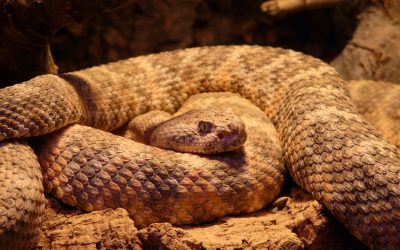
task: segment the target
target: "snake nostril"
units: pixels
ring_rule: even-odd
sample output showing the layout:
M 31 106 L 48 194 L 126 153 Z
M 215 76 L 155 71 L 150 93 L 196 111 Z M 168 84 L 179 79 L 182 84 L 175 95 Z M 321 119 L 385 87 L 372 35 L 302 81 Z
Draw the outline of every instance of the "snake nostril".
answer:
M 222 131 L 218 133 L 217 132 L 217 137 L 222 140 L 223 139 L 229 140 L 229 138 L 233 138 L 231 137 L 235 135 L 237 131 L 236 130 L 232 130 L 228 131 L 224 130 L 225 131 Z

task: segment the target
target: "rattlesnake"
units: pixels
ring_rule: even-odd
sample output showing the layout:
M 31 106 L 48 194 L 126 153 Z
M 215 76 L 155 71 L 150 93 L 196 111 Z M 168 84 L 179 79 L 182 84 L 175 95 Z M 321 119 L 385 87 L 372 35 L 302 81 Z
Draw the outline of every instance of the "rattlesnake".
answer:
M 210 94 L 206 95 L 199 94 L 205 101 L 196 105 L 197 107 L 192 104 L 194 96 L 179 109 L 184 109 L 185 106 L 189 105 L 194 108 L 182 113 L 178 111 L 174 116 L 166 112 L 156 110 L 137 116 L 129 122 L 127 126 L 122 130 L 121 135 L 126 138 L 159 148 L 185 153 L 204 154 L 214 154 L 223 153 L 236 150 L 242 147 L 247 138 L 246 127 L 244 122 L 238 115 L 244 113 L 244 109 L 236 106 L 223 108 L 221 104 L 226 106 L 231 98 L 249 108 L 249 114 L 255 106 L 249 102 L 242 98 L 237 100 L 236 96 L 229 96 L 225 98 L 222 92 L 214 97 Z M 265 116 L 260 110 L 257 114 Z M 233 108 L 239 109 L 234 113 Z M 263 124 L 259 127 L 264 127 L 267 125 Z M 204 106 L 209 107 L 205 109 Z M 226 103 L 222 101 L 226 100 Z
M 283 183 L 285 171 L 282 161 L 282 152 L 277 134 L 272 124 L 259 109 L 253 106 L 250 102 L 228 94 L 194 96 L 183 108 L 201 105 L 206 108 L 211 108 L 224 103 L 239 115 L 246 124 L 246 129 L 251 131 L 243 149 L 226 154 L 211 155 L 209 156 L 178 153 L 149 146 L 119 137 L 103 131 L 79 125 L 74 125 L 48 135 L 43 145 L 39 145 L 37 153 L 44 173 L 44 185 L 47 192 L 52 191 L 55 196 L 70 205 L 77 206 L 87 211 L 121 207 L 126 208 L 136 225 L 141 228 L 153 223 L 162 221 L 177 224 L 194 224 L 213 220 L 226 214 L 249 212 L 260 209 L 273 200 L 280 191 Z M 170 125 L 163 124 L 162 128 L 171 129 Z M 184 130 L 186 125 L 180 125 Z M 188 124 L 185 129 L 191 129 Z M 211 119 L 217 123 L 218 119 Z
M 237 93 L 251 101 L 267 114 L 275 125 L 282 144 L 284 161 L 293 179 L 329 209 L 335 217 L 345 225 L 350 232 L 370 247 L 395 247 L 400 245 L 400 217 L 399 183 L 400 159 L 396 147 L 385 141 L 379 133 L 360 116 L 350 98 L 344 82 L 332 68 L 317 59 L 290 50 L 253 46 L 219 46 L 213 47 L 196 48 L 139 57 L 57 76 L 45 75 L 0 91 L 0 136 L 2 140 L 46 134 L 72 123 L 79 123 L 106 130 L 118 128 L 134 116 L 149 110 L 157 109 L 173 112 L 191 95 L 202 92 L 228 91 Z M 39 168 L 31 149 L 21 141 L 11 140 L 1 143 L 0 154 L 8 154 L 1 164 L 0 172 L 4 175 L 4 169 L 9 169 L 11 162 L 18 166 L 22 160 L 33 165 L 29 166 L 19 166 L 20 176 L 10 178 L 21 178 L 24 173 L 37 184 L 40 179 Z M 25 199 L 40 205 L 42 191 L 39 184 Z M 11 181 L 1 185 L 1 189 L 11 193 L 15 188 L 11 185 L 20 183 Z M 31 207 L 32 217 L 27 220 L 32 222 L 40 209 Z M 16 208 L 13 216 L 19 212 Z M 162 159 L 166 164 L 169 159 Z M 4 204 L 5 199 L 0 197 Z

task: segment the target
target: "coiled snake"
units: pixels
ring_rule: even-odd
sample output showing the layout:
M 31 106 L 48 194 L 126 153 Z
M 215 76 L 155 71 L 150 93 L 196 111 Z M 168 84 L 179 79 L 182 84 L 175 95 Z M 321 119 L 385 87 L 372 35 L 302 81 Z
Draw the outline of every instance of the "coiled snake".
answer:
M 285 164 L 295 182 L 308 191 L 331 211 L 334 216 L 345 225 L 350 232 L 370 247 L 382 247 L 395 248 L 400 245 L 400 215 L 399 182 L 400 160 L 396 147 L 385 141 L 380 134 L 358 114 L 343 81 L 334 69 L 317 59 L 293 51 L 275 48 L 252 46 L 217 46 L 182 50 L 138 57 L 57 76 L 53 75 L 40 76 L 18 85 L 0 90 L 0 137 L 3 141 L 0 148 L 1 227 L 9 229 L 20 220 L 30 223 L 31 228 L 38 225 L 43 200 L 40 169 L 32 150 L 21 140 L 11 139 L 47 134 L 74 122 L 106 130 L 112 130 L 119 127 L 136 115 L 155 109 L 173 112 L 190 96 L 197 93 L 222 91 L 235 92 L 246 98 L 263 110 L 276 127 L 282 145 Z M 144 167 L 138 181 L 155 172 L 155 168 Z M 167 165 L 171 163 L 168 158 L 158 161 Z M 184 179 L 191 171 L 182 171 Z M 149 201 L 156 207 L 161 201 Z M 148 191 L 154 187 L 149 184 Z M 59 154 L 55 148 L 53 154 Z M 119 163 L 110 161 L 110 165 Z M 109 198 L 114 197 L 111 191 Z

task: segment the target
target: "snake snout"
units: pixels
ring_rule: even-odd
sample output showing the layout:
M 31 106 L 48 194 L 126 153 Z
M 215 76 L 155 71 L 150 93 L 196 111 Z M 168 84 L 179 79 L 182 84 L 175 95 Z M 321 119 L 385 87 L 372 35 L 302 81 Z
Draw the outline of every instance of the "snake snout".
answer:
M 222 140 L 226 138 L 226 133 L 224 132 L 220 132 L 217 134 L 218 138 Z
M 223 130 L 217 133 L 218 138 L 222 140 L 228 140 L 232 138 L 233 137 L 237 136 L 239 133 L 238 129 L 232 128 L 234 129 L 227 130 Z
M 218 139 L 225 145 L 229 145 L 229 148 L 234 149 L 243 145 L 247 138 L 246 133 L 243 131 L 237 128 L 228 128 L 230 129 L 218 131 L 217 135 Z

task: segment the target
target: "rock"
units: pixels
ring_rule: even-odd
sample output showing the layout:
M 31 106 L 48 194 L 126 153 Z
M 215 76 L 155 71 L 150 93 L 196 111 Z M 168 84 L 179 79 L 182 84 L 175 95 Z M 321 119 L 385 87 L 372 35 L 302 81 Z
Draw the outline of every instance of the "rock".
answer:
M 194 239 L 202 243 L 205 249 L 323 249 L 335 249 L 352 248 L 363 249 L 364 247 L 343 228 L 334 219 L 324 208 L 307 193 L 298 187 L 294 187 L 290 192 L 289 196 L 278 198 L 271 207 L 263 211 L 245 215 L 238 217 L 227 217 L 208 225 L 188 227 L 181 227 L 186 233 Z M 270 212 L 275 208 L 277 212 Z
M 379 3 L 374 3 L 359 16 L 360 20 L 352 39 L 348 43 L 340 55 L 331 63 L 345 79 L 357 80 L 361 79 L 378 80 L 393 82 L 400 82 L 400 72 L 398 69 L 400 66 L 400 46 L 399 42 L 400 36 L 400 2 L 397 0 L 386 0 Z
M 61 249 L 69 248 L 110 249 L 120 248 L 125 249 L 192 249 L 196 250 L 205 249 L 332 249 L 367 249 L 342 227 L 335 220 L 312 196 L 298 187 L 293 187 L 288 194 L 279 198 L 267 208 L 259 212 L 237 216 L 225 217 L 213 223 L 196 226 L 187 226 L 177 227 L 167 223 L 155 223 L 146 228 L 137 231 L 132 220 L 128 217 L 128 213 L 123 209 L 112 210 L 108 209 L 87 214 L 82 214 L 76 209 L 62 205 L 53 198 L 49 198 L 50 208 L 46 208 L 46 215 L 37 249 L 48 249 L 52 248 Z
M 108 209 L 85 214 L 76 215 L 77 212 L 69 212 L 63 213 L 57 212 L 47 207 L 45 221 L 42 226 L 42 232 L 36 249 L 126 249 L 142 249 L 139 241 L 136 235 L 137 231 L 132 220 L 130 219 L 126 210 L 122 209 L 115 209 L 117 210 Z
M 198 250 L 205 249 L 202 245 L 202 243 L 190 237 L 185 231 L 178 228 L 174 228 L 171 224 L 167 223 L 154 223 L 148 227 L 143 229 L 138 232 L 138 237 L 142 242 L 144 249 L 172 249 L 170 250 L 176 249 L 187 250 L 191 249 Z
M 281 197 L 277 199 L 273 202 L 272 206 L 277 208 L 277 209 L 281 210 L 285 207 L 287 203 L 290 198 L 285 196 Z

